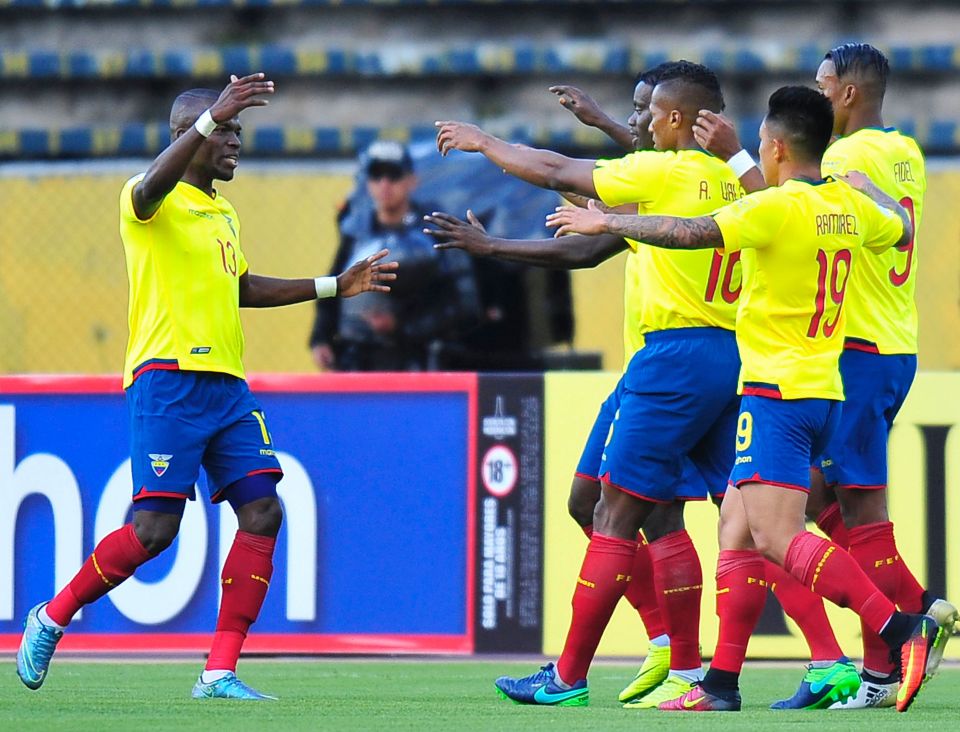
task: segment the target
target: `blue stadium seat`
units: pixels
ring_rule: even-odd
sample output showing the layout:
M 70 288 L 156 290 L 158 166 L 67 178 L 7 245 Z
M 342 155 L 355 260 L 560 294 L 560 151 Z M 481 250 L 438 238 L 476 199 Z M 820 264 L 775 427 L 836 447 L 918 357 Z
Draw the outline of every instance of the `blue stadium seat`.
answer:
M 637 48 L 619 41 L 584 41 L 573 39 L 560 42 L 502 41 L 471 44 L 456 43 L 440 49 L 425 46 L 385 47 L 370 52 L 338 47 L 306 49 L 278 44 L 258 45 L 234 45 L 216 48 L 179 48 L 162 51 L 135 49 L 124 52 L 89 50 L 63 52 L 53 49 L 34 49 L 23 52 L 0 49 L 0 78 L 65 79 L 159 78 L 188 76 L 198 78 L 264 71 L 274 76 L 338 76 L 347 74 L 383 78 L 401 75 L 428 77 L 444 75 L 615 74 L 631 75 L 667 59 L 669 49 Z M 806 44 L 784 48 L 771 58 L 756 51 L 749 42 L 719 47 L 707 46 L 691 54 L 719 72 L 738 74 L 781 72 L 811 74 L 822 60 L 824 46 Z M 960 70 L 960 44 L 897 46 L 889 49 L 894 72 L 923 72 L 943 75 Z

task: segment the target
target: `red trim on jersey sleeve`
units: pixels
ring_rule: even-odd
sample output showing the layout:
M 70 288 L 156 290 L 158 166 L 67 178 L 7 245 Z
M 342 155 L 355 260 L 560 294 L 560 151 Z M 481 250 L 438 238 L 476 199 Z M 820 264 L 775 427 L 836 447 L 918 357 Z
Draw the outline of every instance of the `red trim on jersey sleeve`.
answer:
M 583 473 L 579 472 L 575 472 L 574 477 L 590 481 L 599 483 L 600 479 L 596 476 Z
M 876 343 L 862 339 L 847 337 L 844 342 L 844 350 L 851 350 L 875 354 L 879 354 L 880 352 Z
M 179 362 L 175 359 L 165 360 L 158 359 L 145 362 L 136 367 L 132 372 L 131 379 L 131 383 L 144 373 L 148 371 L 157 370 L 179 370 Z
M 757 396 L 781 400 L 782 394 L 778 385 L 774 384 L 768 384 L 756 382 L 744 382 L 741 393 L 744 396 Z

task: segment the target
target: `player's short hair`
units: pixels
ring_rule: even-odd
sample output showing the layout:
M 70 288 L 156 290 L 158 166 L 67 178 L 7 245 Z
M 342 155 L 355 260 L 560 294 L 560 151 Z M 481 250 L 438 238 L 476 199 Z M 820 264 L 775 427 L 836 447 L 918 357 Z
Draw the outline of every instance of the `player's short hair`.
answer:
M 819 161 L 830 142 L 833 129 L 833 110 L 830 101 L 820 92 L 804 86 L 785 86 L 774 92 L 769 99 L 767 112 L 765 118 L 768 124 L 775 124 L 786 135 L 792 151 L 810 161 Z
M 723 96 L 719 80 L 715 73 L 706 66 L 685 60 L 661 63 L 656 86 L 682 87 L 683 91 L 682 97 L 690 102 L 691 109 L 695 112 L 703 108 L 716 112 L 722 112 L 725 107 Z
M 203 111 L 211 106 L 218 99 L 220 94 L 217 90 L 206 88 L 195 88 L 183 92 L 177 96 L 171 107 L 169 123 L 171 132 L 179 128 L 188 127 L 193 124 Z
M 634 86 L 644 83 L 651 87 L 655 86 L 660 81 L 661 75 L 671 62 L 663 62 L 652 67 L 642 71 L 637 74 L 634 81 Z
M 865 43 L 846 43 L 832 49 L 826 53 L 824 58 L 833 62 L 836 68 L 837 75 L 839 79 L 854 77 L 861 81 L 874 84 L 880 96 L 884 94 L 890 71 L 889 63 L 885 55 L 875 47 Z

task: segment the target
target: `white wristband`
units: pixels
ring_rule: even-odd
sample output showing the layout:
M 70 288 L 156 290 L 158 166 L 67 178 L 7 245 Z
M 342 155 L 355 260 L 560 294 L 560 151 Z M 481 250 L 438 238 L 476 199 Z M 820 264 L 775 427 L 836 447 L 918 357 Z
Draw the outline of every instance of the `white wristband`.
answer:
M 205 138 L 209 137 L 216 128 L 217 124 L 213 119 L 209 109 L 206 109 L 194 123 L 194 128 Z
M 323 299 L 337 296 L 338 292 L 338 285 L 336 276 L 328 276 L 324 277 L 318 277 L 314 279 L 317 299 Z
M 736 176 L 740 178 L 752 168 L 756 167 L 756 163 L 747 150 L 742 149 L 727 161 L 728 166 L 732 169 Z

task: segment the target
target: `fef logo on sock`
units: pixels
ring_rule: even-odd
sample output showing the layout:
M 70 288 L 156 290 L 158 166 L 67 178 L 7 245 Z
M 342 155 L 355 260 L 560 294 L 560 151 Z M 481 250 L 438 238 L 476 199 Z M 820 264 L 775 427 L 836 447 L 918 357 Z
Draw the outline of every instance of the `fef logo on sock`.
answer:
M 169 466 L 169 462 L 173 456 L 169 454 L 149 454 L 149 458 L 151 459 L 151 467 L 154 473 L 160 478 L 167 470 Z

